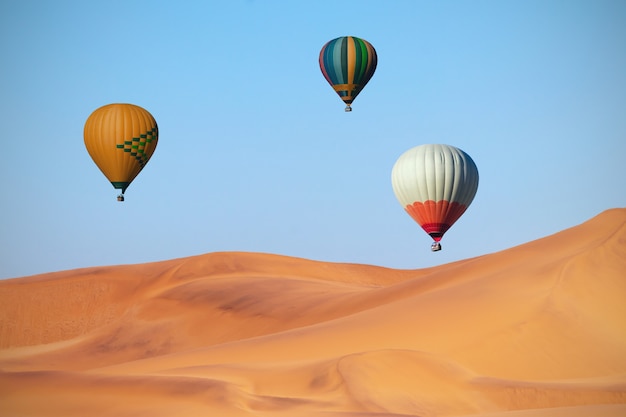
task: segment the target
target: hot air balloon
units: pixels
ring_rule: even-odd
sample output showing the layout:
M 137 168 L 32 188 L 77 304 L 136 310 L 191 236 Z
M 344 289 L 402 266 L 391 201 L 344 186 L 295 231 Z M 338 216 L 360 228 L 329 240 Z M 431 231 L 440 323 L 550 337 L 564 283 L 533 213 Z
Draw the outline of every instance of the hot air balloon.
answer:
M 344 36 L 332 40 L 325 44 L 321 50 L 319 57 L 319 64 L 324 77 L 346 105 L 345 111 L 350 113 L 352 103 L 374 74 L 377 64 L 377 55 L 373 46 L 365 40 L 351 36 Z
M 400 156 L 393 167 L 391 176 L 393 190 L 398 200 L 412 218 L 435 240 L 430 248 L 434 251 L 441 250 L 440 240 L 449 228 L 461 217 L 473 200 L 478 187 L 479 177 L 477 168 L 470 156 L 463 151 L 453 146 L 438 144 L 428 144 L 415 147 L 407 151 Z
M 141 107 L 131 104 L 120 104 L 116 103 L 97 108 L 88 118 L 84 127 L 84 140 L 88 153 L 98 167 L 115 188 L 122 190 L 118 197 L 118 201 L 124 201 L 124 193 L 134 179 L 146 165 L 154 152 L 158 142 L 158 127 L 156 121 L 150 113 Z

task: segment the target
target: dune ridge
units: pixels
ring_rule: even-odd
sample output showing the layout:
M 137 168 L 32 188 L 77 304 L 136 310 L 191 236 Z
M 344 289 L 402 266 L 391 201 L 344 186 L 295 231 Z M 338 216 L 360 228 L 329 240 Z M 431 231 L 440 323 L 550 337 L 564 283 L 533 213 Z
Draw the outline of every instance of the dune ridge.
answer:
M 14 416 L 138 416 L 201 416 L 473 416 L 477 417 L 626 416 L 626 229 L 626 209 L 610 209 L 580 225 L 504 251 L 436 267 L 416 270 L 399 270 L 368 265 L 330 263 L 271 254 L 234 252 L 215 253 L 145 264 L 87 268 L 0 281 L 0 414 Z

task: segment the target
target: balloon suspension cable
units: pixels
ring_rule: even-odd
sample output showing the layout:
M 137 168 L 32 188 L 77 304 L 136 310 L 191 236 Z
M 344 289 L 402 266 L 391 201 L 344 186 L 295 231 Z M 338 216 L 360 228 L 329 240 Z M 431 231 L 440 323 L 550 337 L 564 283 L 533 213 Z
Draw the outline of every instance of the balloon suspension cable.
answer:
M 351 112 L 352 110 L 351 106 L 350 105 L 346 105 L 345 112 Z

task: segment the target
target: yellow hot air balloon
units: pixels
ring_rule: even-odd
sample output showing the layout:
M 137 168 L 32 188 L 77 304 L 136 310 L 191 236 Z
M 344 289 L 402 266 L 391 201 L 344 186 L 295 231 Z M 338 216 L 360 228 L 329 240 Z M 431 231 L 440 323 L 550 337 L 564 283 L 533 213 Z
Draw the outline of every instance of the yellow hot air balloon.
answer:
M 130 184 L 145 166 L 155 151 L 158 140 L 158 127 L 156 121 L 150 113 L 141 107 L 131 104 L 114 103 L 96 109 L 88 118 L 84 127 L 84 140 L 88 153 L 98 167 L 115 188 L 122 190 L 117 201 L 124 201 L 124 192 Z

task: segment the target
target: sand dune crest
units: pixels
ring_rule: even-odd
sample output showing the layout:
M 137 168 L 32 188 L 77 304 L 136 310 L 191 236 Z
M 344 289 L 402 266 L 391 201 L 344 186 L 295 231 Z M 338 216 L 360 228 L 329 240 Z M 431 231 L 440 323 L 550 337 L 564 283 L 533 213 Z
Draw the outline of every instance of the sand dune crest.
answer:
M 209 254 L 154 263 L 81 269 L 0 281 L 0 409 L 3 415 L 71 416 L 172 416 L 473 416 L 477 417 L 626 416 L 626 209 L 613 209 L 557 234 L 493 254 L 422 270 L 397 270 L 366 265 L 328 263 L 268 254 L 234 252 Z

